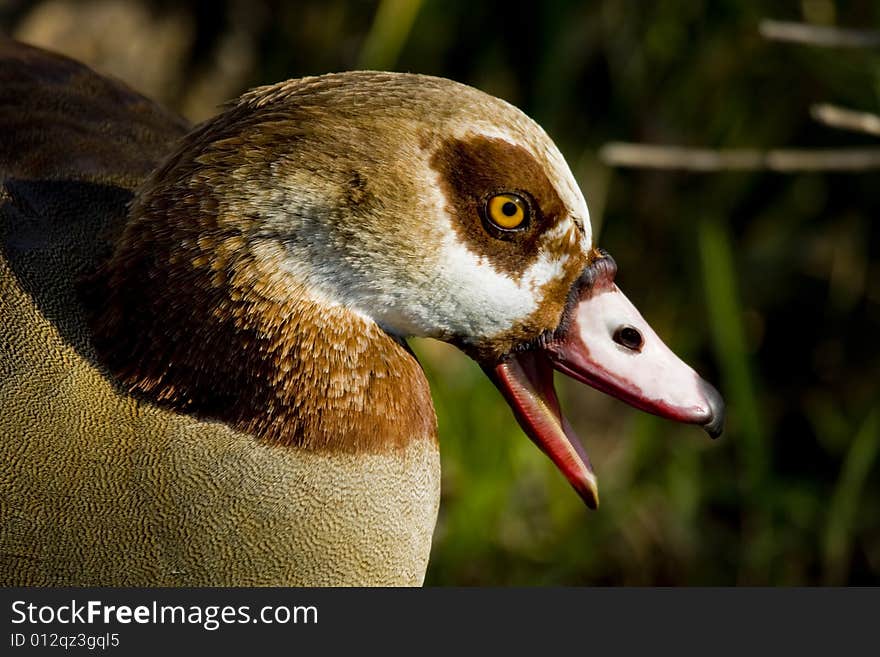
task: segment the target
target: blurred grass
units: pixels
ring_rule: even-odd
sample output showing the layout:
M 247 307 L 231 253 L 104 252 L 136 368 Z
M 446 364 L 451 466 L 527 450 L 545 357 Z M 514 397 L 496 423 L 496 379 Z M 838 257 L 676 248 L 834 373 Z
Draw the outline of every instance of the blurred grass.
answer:
M 410 32 L 422 2 L 421 0 L 381 0 L 357 61 L 357 68 L 368 70 L 394 70 L 400 53 Z
M 721 222 L 713 218 L 704 218 L 699 224 L 699 245 L 706 301 L 716 356 L 720 364 L 724 384 L 722 389 L 731 410 L 727 425 L 740 437 L 739 450 L 742 454 L 743 487 L 746 494 L 758 490 L 765 479 L 769 462 L 765 425 L 758 400 L 760 393 L 753 374 L 743 326 L 743 310 L 740 304 L 731 241 Z
M 867 479 L 880 451 L 880 410 L 875 408 L 867 417 L 850 445 L 836 486 L 828 508 L 828 517 L 824 540 L 825 583 L 839 585 L 847 581 L 848 570 L 859 507 Z

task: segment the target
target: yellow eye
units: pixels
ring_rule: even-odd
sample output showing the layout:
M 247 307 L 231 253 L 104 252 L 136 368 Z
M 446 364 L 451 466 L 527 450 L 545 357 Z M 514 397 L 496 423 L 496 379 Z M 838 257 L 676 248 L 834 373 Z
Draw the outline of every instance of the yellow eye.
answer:
M 521 227 L 524 223 L 528 214 L 528 207 L 525 201 L 518 195 L 508 193 L 504 193 L 493 196 L 488 200 L 487 207 L 488 218 L 496 225 L 501 228 L 509 230 Z

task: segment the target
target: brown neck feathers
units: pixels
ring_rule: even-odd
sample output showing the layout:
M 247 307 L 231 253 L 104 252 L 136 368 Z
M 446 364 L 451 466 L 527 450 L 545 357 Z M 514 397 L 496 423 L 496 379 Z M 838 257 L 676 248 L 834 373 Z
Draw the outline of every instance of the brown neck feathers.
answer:
M 253 239 L 242 225 L 202 214 L 209 199 L 203 199 L 186 221 L 175 222 L 158 216 L 133 218 L 91 292 L 92 329 L 99 358 L 128 390 L 153 402 L 200 417 L 219 420 L 266 441 L 312 449 L 376 452 L 403 446 L 412 439 L 435 438 L 436 422 L 428 386 L 418 362 L 405 346 L 381 330 L 374 322 L 344 307 L 315 298 L 283 269 L 284 247 L 275 242 Z

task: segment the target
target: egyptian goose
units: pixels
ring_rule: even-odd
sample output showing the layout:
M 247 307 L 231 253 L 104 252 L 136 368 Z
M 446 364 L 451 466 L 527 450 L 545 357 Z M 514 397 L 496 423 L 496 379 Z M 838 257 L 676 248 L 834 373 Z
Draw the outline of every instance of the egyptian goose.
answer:
M 404 339 L 423 335 L 453 343 L 479 363 L 507 400 L 526 433 L 547 453 L 590 507 L 598 502 L 590 461 L 560 410 L 551 378 L 555 369 L 658 415 L 720 431 L 724 406 L 718 394 L 665 346 L 614 283 L 615 261 L 594 246 L 586 203 L 560 152 L 538 125 L 508 103 L 447 79 L 400 73 L 352 72 L 293 80 L 249 91 L 212 119 L 194 128 L 131 90 L 66 58 L 7 41 L 0 48 L 0 165 L 3 174 L 0 273 L 0 437 L 2 441 L 2 585 L 419 585 L 424 579 L 439 502 L 440 468 L 436 422 L 426 378 Z

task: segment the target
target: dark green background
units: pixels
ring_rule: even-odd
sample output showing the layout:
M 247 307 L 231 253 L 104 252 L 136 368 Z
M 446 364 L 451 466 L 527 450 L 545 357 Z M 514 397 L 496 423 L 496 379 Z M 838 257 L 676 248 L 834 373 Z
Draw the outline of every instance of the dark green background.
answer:
M 865 111 L 880 111 L 880 50 L 820 48 L 764 41 L 756 29 L 762 17 L 868 29 L 880 27 L 880 4 L 873 2 L 604 1 L 600 2 L 259 2 L 252 0 L 201 2 L 48 0 L 0 3 L 0 26 L 19 38 L 55 48 L 116 75 L 197 121 L 247 87 L 302 75 L 357 68 L 382 68 L 445 75 L 507 99 L 534 117 L 556 140 L 585 191 L 599 243 L 620 263 L 618 282 L 667 342 L 724 392 L 729 406 L 728 432 L 714 443 L 698 430 L 650 417 L 573 383 L 558 381 L 565 409 L 582 436 L 598 473 L 603 506 L 589 513 L 548 460 L 524 437 L 498 393 L 471 362 L 448 347 L 418 340 L 415 346 L 431 378 L 440 425 L 444 473 L 443 500 L 427 582 L 431 584 L 880 584 L 880 257 L 880 175 L 876 172 L 784 175 L 763 172 L 699 174 L 608 169 L 597 151 L 607 141 L 639 141 L 715 148 L 846 147 L 875 145 L 877 138 L 830 129 L 810 120 L 811 103 L 830 102 Z

